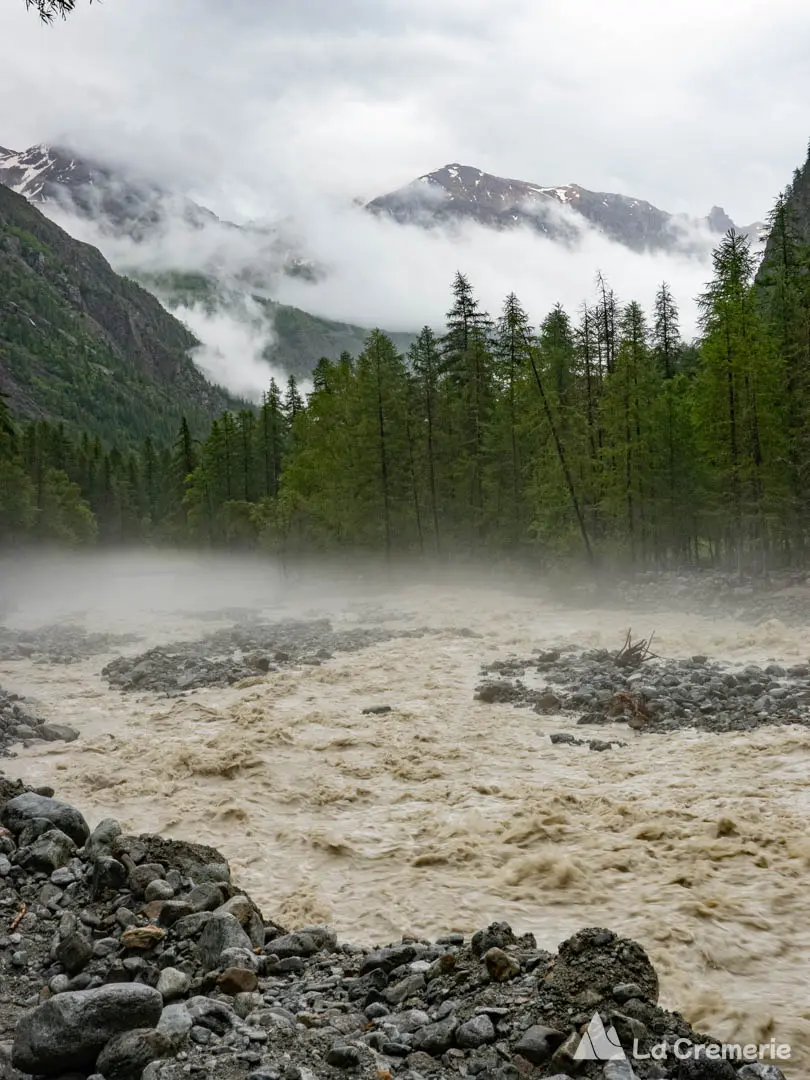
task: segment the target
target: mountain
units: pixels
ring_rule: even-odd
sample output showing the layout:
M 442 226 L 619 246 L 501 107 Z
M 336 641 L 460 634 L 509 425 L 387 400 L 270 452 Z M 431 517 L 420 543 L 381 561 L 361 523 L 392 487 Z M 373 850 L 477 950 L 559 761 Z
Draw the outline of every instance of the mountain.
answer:
M 488 227 L 500 229 L 526 225 L 558 241 L 573 244 L 586 223 L 611 239 L 635 251 L 690 251 L 696 247 L 696 234 L 721 235 L 734 225 L 722 209 L 715 206 L 705 219 L 696 219 L 668 213 L 643 200 L 613 193 L 594 192 L 575 184 L 549 187 L 493 175 L 476 168 L 455 163 L 426 174 L 393 192 L 376 198 L 366 205 L 370 212 L 388 215 L 401 223 L 411 223 L 427 227 L 473 221 Z M 737 230 L 748 233 L 758 226 L 747 226 Z
M 127 237 L 138 243 L 153 243 L 169 231 L 180 228 L 192 234 L 210 229 L 218 242 L 208 245 L 207 254 L 213 264 L 222 263 L 222 248 L 234 241 L 250 248 L 256 265 L 243 268 L 247 276 L 267 277 L 268 271 L 316 279 L 319 271 L 292 248 L 293 244 L 280 229 L 254 224 L 243 226 L 221 219 L 209 209 L 187 197 L 168 190 L 151 180 L 108 164 L 95 161 L 69 148 L 39 144 L 21 152 L 0 148 L 0 183 L 49 211 L 51 207 L 95 224 L 102 236 Z
M 336 360 L 344 349 L 356 354 L 361 350 L 369 329 L 323 318 L 269 299 L 280 274 L 315 280 L 322 273 L 316 265 L 302 256 L 282 229 L 256 225 L 240 226 L 223 220 L 198 203 L 104 163 L 93 161 L 70 149 L 42 144 L 17 153 L 0 147 L 0 182 L 40 206 L 46 214 L 61 210 L 93 224 L 101 239 L 126 237 L 153 253 L 159 246 L 166 262 L 170 262 L 175 241 L 185 251 L 200 237 L 199 267 L 194 273 L 170 268 L 158 273 L 126 265 L 117 266 L 160 299 L 165 306 L 182 316 L 184 309 L 200 307 L 209 315 L 224 314 L 267 338 L 263 356 L 272 365 L 305 380 L 321 356 Z M 399 347 L 406 350 L 415 335 L 391 334 Z
M 165 442 L 173 436 L 183 413 L 196 430 L 202 432 L 224 409 L 241 405 L 224 390 L 208 383 L 189 355 L 199 343 L 151 294 L 132 281 L 116 274 L 98 250 L 74 239 L 21 196 L 0 185 L 0 386 L 18 415 L 62 420 L 75 429 L 87 430 L 119 445 L 136 442 L 148 435 Z
M 169 216 L 179 217 L 190 226 L 200 228 L 219 220 L 212 212 L 189 199 L 173 195 L 150 181 L 127 175 L 111 166 L 80 157 L 68 148 L 40 144 L 18 153 L 0 148 L 0 183 L 37 204 L 52 202 L 84 218 L 93 219 L 112 235 L 127 234 L 136 239 L 145 239 L 156 229 L 165 224 Z

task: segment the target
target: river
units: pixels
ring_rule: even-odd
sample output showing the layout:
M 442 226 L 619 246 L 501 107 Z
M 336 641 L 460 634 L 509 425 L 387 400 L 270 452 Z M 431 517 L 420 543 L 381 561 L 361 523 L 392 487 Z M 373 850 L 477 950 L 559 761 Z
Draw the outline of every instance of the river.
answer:
M 81 732 L 78 742 L 31 745 L 1 768 L 34 784 L 48 784 L 83 810 L 91 824 L 113 815 L 130 831 L 149 831 L 215 845 L 229 858 L 236 878 L 268 916 L 291 926 L 328 920 L 347 941 L 386 942 L 407 933 L 469 932 L 501 918 L 550 949 L 585 924 L 609 927 L 641 942 L 661 975 L 661 1003 L 680 1012 L 696 1027 L 731 1042 L 788 1042 L 794 1047 L 788 1076 L 807 1075 L 810 1058 L 810 919 L 810 730 L 799 726 L 762 727 L 753 733 L 722 735 L 686 730 L 667 735 L 640 734 L 620 725 L 597 732 L 627 744 L 604 753 L 549 742 L 549 732 L 571 729 L 572 720 L 473 700 L 481 663 L 562 643 L 617 648 L 628 628 L 655 635 L 657 652 L 674 658 L 699 652 L 732 663 L 808 660 L 808 628 L 767 618 L 758 625 L 708 613 L 570 606 L 535 583 L 436 575 L 421 585 L 406 574 L 387 584 L 357 576 L 285 580 L 276 570 L 187 559 L 160 566 L 155 557 L 126 569 L 60 562 L 18 579 L 10 591 L 19 605 L 9 624 L 70 618 L 93 630 L 137 633 L 143 639 L 123 652 L 182 638 L 194 639 L 222 624 L 205 607 L 251 603 L 270 617 L 329 613 L 337 626 L 375 625 L 431 630 L 422 637 L 398 638 L 312 666 L 283 670 L 229 689 L 202 690 L 176 699 L 111 691 L 98 673 L 114 653 L 67 665 L 43 665 L 20 659 L 0 664 L 0 685 L 33 698 L 40 712 Z M 386 715 L 362 714 L 372 705 L 391 705 Z

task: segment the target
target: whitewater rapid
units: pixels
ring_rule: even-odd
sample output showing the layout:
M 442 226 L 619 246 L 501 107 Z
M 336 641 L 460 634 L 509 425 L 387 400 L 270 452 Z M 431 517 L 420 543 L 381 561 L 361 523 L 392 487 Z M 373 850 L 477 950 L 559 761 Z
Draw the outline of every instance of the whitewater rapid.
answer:
M 44 666 L 25 660 L 0 664 L 0 684 L 34 698 L 42 714 L 81 732 L 76 743 L 32 745 L 0 768 L 33 784 L 48 784 L 83 810 L 91 824 L 112 815 L 129 831 L 147 831 L 215 845 L 230 859 L 235 878 L 272 918 L 289 925 L 328 920 L 346 940 L 368 942 L 475 929 L 502 918 L 550 949 L 583 925 L 603 925 L 640 941 L 660 973 L 662 1003 L 683 1013 L 694 1026 L 728 1041 L 763 1042 L 773 1036 L 794 1046 L 789 1075 L 805 1075 L 810 1064 L 810 921 L 810 730 L 799 726 L 764 727 L 747 734 L 720 735 L 688 730 L 668 735 L 637 734 L 621 724 L 598 733 L 627 744 L 604 753 L 549 742 L 548 733 L 572 729 L 572 719 L 472 700 L 482 663 L 560 644 L 618 647 L 629 626 L 642 635 L 654 630 L 657 652 L 674 658 L 700 653 L 732 663 L 807 661 L 810 649 L 806 628 L 769 620 L 757 626 L 705 615 L 569 608 L 521 589 L 430 584 L 359 595 L 356 589 L 338 590 L 320 604 L 310 591 L 304 605 L 344 626 L 376 622 L 398 628 L 429 627 L 428 636 L 399 638 L 313 666 L 278 671 L 226 690 L 202 690 L 178 699 L 112 692 L 98 673 L 112 654 L 65 666 Z M 202 634 L 231 621 L 108 606 L 81 615 L 87 629 L 138 632 L 144 640 L 124 651 Z M 304 614 L 290 587 L 266 615 Z M 362 713 L 373 705 L 391 705 L 383 716 Z

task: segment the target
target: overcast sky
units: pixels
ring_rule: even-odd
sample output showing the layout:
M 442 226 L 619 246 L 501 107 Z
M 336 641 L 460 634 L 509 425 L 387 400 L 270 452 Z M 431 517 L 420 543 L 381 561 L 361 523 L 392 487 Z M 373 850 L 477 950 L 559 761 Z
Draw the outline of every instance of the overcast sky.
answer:
M 804 0 L 685 0 L 666 5 L 647 0 L 248 0 L 105 0 L 101 6 L 81 0 L 70 21 L 43 28 L 20 0 L 1 0 L 0 16 L 0 144 L 19 149 L 34 142 L 63 140 L 90 151 L 139 162 L 144 171 L 208 198 L 220 212 L 287 213 L 291 181 L 299 198 L 312 190 L 333 198 L 371 197 L 452 160 L 542 184 L 571 183 L 643 197 L 668 210 L 704 214 L 717 202 L 741 224 L 762 217 L 804 156 L 810 129 L 810 5 Z

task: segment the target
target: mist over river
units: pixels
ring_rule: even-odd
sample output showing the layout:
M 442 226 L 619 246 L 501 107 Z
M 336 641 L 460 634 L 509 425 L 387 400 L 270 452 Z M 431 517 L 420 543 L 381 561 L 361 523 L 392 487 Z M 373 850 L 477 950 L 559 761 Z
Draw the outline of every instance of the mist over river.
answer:
M 641 610 L 568 601 L 538 580 L 443 572 L 378 576 L 351 568 L 340 574 L 317 569 L 287 576 L 273 563 L 151 556 L 6 565 L 0 583 L 5 626 L 29 629 L 59 621 L 95 632 L 136 634 L 140 639 L 71 664 L 43 663 L 34 656 L 0 661 L 0 685 L 28 697 L 36 713 L 80 732 L 77 742 L 33 743 L 0 763 L 0 771 L 35 785 L 51 784 L 59 796 L 81 807 L 91 826 L 112 815 L 130 832 L 153 832 L 214 845 L 229 858 L 234 876 L 269 917 L 291 926 L 325 920 L 353 942 L 388 942 L 404 934 L 468 933 L 502 918 L 549 949 L 583 926 L 605 926 L 641 942 L 661 975 L 661 1004 L 681 1012 L 695 1027 L 731 1042 L 789 1042 L 794 1049 L 787 1076 L 807 1075 L 810 1064 L 810 728 L 788 724 L 723 735 L 687 728 L 663 734 L 632 731 L 624 722 L 599 728 L 598 735 L 624 743 L 603 753 L 549 741 L 549 733 L 577 730 L 575 718 L 473 700 L 482 664 L 560 645 L 619 648 L 629 627 L 644 637 L 654 631 L 656 652 L 671 659 L 699 653 L 732 665 L 807 662 L 810 639 L 802 619 L 740 619 L 667 603 L 665 590 Z M 247 617 L 237 607 L 252 608 L 266 619 L 329 617 L 336 631 L 368 627 L 392 631 L 389 639 L 311 664 L 293 664 L 224 688 L 198 689 L 175 696 L 111 689 L 100 671 L 112 659 L 178 640 L 195 640 Z M 373 706 L 391 706 L 387 713 L 363 713 Z

